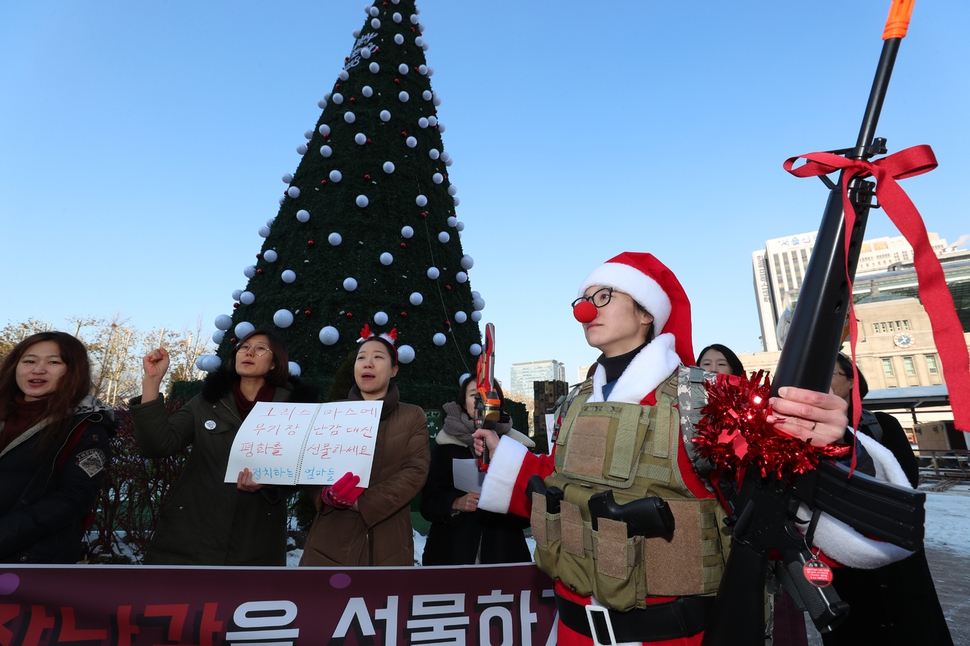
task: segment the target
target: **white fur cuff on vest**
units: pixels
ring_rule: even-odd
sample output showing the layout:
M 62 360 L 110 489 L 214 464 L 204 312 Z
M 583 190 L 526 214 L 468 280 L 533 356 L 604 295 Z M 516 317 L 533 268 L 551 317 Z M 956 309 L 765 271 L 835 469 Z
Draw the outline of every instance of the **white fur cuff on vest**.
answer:
M 515 484 L 523 463 L 525 456 L 528 451 L 524 445 L 508 437 L 502 437 L 489 462 L 487 474 L 484 480 L 478 506 L 487 511 L 503 514 L 508 513 L 511 498 L 515 490 Z
M 616 382 L 609 396 L 610 401 L 624 402 L 639 404 L 646 395 L 655 391 L 680 365 L 680 359 L 675 350 L 675 337 L 671 334 L 660 334 L 636 355 Z M 603 402 L 603 388 L 606 382 L 605 369 L 600 364 L 593 375 L 593 392 L 587 401 L 592 402 Z

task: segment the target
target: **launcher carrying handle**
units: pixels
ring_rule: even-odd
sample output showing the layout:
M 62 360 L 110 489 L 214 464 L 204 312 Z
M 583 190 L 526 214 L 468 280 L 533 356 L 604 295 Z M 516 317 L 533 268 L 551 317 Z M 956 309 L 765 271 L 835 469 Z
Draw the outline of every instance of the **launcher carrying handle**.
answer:
M 882 38 L 884 40 L 895 38 L 901 39 L 905 37 L 907 32 L 915 2 L 915 0 L 892 0 L 890 10 L 884 30 Z

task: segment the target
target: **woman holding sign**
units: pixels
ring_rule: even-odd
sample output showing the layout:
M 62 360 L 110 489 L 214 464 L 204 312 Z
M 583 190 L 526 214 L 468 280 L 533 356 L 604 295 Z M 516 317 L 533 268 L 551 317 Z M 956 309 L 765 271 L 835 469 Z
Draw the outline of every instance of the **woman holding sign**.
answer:
M 289 374 L 288 356 L 283 342 L 271 332 L 257 329 L 243 337 L 220 368 L 206 377 L 202 392 L 170 416 L 158 390 L 169 365 L 169 354 L 161 347 L 144 357 L 143 396 L 132 399 L 130 407 L 136 440 L 142 455 L 151 458 L 168 457 L 191 445 L 192 449 L 168 503 L 164 506 L 144 562 L 153 565 L 285 566 L 287 501 L 287 490 L 254 483 L 248 470 L 239 474 L 238 483 L 224 483 L 232 442 L 244 419 L 258 401 L 316 402 L 316 391 Z
M 390 382 L 399 370 L 397 353 L 392 341 L 395 334 L 375 336 L 365 327 L 354 365 L 355 384 L 348 396 L 349 401 L 383 401 L 368 488 L 357 487 L 359 477 L 351 473 L 346 474 L 331 486 L 324 487 L 314 496 L 319 510 L 307 539 L 300 566 L 406 566 L 415 564 L 410 502 L 420 491 L 426 479 L 430 462 L 426 417 L 421 407 L 401 402 L 397 386 Z

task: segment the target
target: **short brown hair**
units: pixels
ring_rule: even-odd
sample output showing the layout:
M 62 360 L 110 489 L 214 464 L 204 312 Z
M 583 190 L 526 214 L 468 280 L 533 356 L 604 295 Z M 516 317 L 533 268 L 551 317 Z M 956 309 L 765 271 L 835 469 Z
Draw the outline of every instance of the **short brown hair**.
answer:
M 234 346 L 223 365 L 229 374 L 233 382 L 240 380 L 240 376 L 236 373 L 235 366 L 236 356 L 240 347 L 253 337 L 261 335 L 267 338 L 273 357 L 274 366 L 265 377 L 266 384 L 273 387 L 284 386 L 289 379 L 289 360 L 285 344 L 279 336 L 269 330 L 258 328 L 246 335 Z

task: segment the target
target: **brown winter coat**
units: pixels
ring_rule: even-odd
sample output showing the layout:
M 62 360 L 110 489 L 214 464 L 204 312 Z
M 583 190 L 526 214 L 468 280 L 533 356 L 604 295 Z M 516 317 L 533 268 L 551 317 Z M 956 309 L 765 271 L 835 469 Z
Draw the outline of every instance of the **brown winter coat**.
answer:
M 414 551 L 409 501 L 421 491 L 427 476 L 430 462 L 429 439 L 424 411 L 416 406 L 400 402 L 397 388 L 393 384 L 385 397 L 377 436 L 370 482 L 368 487 L 356 501 L 360 512 L 349 509 L 337 509 L 320 503 L 320 488 L 313 488 L 312 494 L 320 510 L 311 527 L 300 566 L 406 566 L 414 564 Z M 361 400 L 359 392 L 355 386 L 350 393 L 349 400 Z

